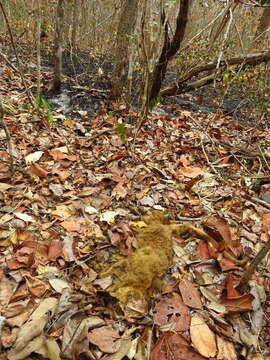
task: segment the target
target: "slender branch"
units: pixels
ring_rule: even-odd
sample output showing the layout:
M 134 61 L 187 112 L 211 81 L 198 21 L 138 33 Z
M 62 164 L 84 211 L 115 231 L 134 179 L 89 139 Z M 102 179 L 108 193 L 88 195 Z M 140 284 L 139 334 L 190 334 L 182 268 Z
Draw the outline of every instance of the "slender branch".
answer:
M 202 65 L 198 65 L 186 73 L 175 82 L 170 85 L 166 88 L 160 91 L 160 96 L 168 95 L 172 95 L 179 94 L 186 91 L 187 88 L 196 88 L 196 82 L 194 82 L 189 85 L 184 83 L 192 78 L 197 76 L 203 72 L 212 70 L 216 69 L 218 62 L 217 58 L 215 61 Z M 220 61 L 219 67 L 218 71 L 221 72 L 229 66 L 236 65 L 256 65 L 260 63 L 270 61 L 270 48 L 261 52 L 235 57 L 228 59 Z M 213 74 L 212 74 L 210 78 L 206 77 L 200 80 L 196 80 L 200 83 L 203 79 L 207 79 L 207 83 L 211 82 L 211 77 L 214 79 Z
M 12 68 L 14 72 L 19 74 L 19 70 L 9 61 L 5 54 L 0 51 L 0 57 L 3 58 L 6 63 Z
M 247 289 L 249 280 L 250 280 L 257 267 L 270 250 L 270 237 L 268 240 L 255 257 L 251 262 L 249 266 L 244 273 L 239 285 L 238 285 L 237 289 L 241 292 L 244 293 Z
M 10 157 L 10 161 L 5 161 L 3 162 L 8 162 L 10 165 L 10 169 L 13 174 L 14 170 L 14 160 L 13 156 L 12 149 L 11 137 L 8 129 L 4 121 L 4 112 L 2 103 L 0 100 L 0 124 L 3 128 L 6 136 L 7 141 L 8 151 Z
M 4 7 L 1 1 L 0 2 L 0 6 L 3 16 L 5 20 L 8 31 L 10 38 L 12 46 L 17 63 L 17 64 L 19 71 L 18 70 L 23 86 L 25 87 L 26 93 L 30 103 L 34 108 L 33 96 L 24 79 L 21 69 L 21 64 L 18 55 L 12 32 L 11 29 L 8 18 L 5 11 Z

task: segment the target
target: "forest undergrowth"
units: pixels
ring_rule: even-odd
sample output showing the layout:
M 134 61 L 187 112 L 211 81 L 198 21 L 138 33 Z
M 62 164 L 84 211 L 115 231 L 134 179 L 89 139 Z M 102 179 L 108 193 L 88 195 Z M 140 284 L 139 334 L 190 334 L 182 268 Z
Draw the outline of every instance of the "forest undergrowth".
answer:
M 136 134 L 136 125 L 141 117 L 137 111 L 127 109 L 124 103 L 111 102 L 108 97 L 109 77 L 98 72 L 98 65 L 88 84 L 79 82 L 79 76 L 64 75 L 64 89 L 68 90 L 68 111 L 56 105 L 52 109 L 45 101 L 42 106 L 31 107 L 19 75 L 6 64 L 0 64 L 0 95 L 4 111 L 0 131 L 0 301 L 1 310 L 0 358 L 14 360 L 29 358 L 70 359 L 205 359 L 268 359 L 270 346 L 269 255 L 263 259 L 244 293 L 237 288 L 245 270 L 268 239 L 270 228 L 270 173 L 269 132 L 265 124 L 259 123 L 254 126 L 239 121 L 231 114 L 195 111 L 176 102 L 158 106 L 158 110 L 149 114 L 140 131 Z M 149 220 L 153 214 L 159 214 L 156 239 L 166 239 L 166 255 L 161 262 L 163 251 L 154 245 L 142 249 L 148 237 L 139 235 L 152 229 Z M 29 70 L 24 79 L 28 89 L 36 90 L 36 73 Z M 196 228 L 188 237 L 178 231 L 161 232 L 181 224 L 189 229 Z M 48 93 L 51 74 L 49 70 L 42 70 L 43 93 Z M 144 270 L 146 279 L 137 293 L 139 280 L 144 278 Z M 134 281 L 135 268 L 141 271 Z M 191 101 L 199 100 L 192 95 L 187 95 Z M 48 96 L 49 103 L 56 98 Z

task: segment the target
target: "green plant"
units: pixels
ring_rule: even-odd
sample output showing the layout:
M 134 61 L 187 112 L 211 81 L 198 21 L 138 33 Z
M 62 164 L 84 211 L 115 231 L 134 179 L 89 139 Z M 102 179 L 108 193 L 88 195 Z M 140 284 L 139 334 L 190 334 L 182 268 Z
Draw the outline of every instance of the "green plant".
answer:
M 34 105 L 36 110 L 40 111 L 40 109 L 44 109 L 46 112 L 46 113 L 48 120 L 50 123 L 54 121 L 53 117 L 52 110 L 51 106 L 48 101 L 43 95 L 40 95 L 36 97 Z
M 118 123 L 115 129 L 115 131 L 121 140 L 121 141 L 125 142 L 126 140 L 126 128 L 124 123 Z
M 149 105 L 151 110 L 160 103 L 161 103 L 162 99 L 163 98 L 159 95 L 157 96 L 152 100 L 150 101 Z

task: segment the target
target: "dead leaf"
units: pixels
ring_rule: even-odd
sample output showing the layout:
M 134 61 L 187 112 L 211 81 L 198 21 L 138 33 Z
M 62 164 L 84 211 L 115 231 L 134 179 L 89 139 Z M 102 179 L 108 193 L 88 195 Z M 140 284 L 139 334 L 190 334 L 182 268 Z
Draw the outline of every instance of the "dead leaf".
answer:
M 107 325 L 109 326 L 104 326 L 93 330 L 88 334 L 88 338 L 90 342 L 98 346 L 100 350 L 106 353 L 115 353 L 120 347 L 121 343 L 118 332 L 111 326 L 113 325 Z
M 244 294 L 244 295 L 237 297 L 239 298 L 227 299 L 223 299 L 220 303 L 226 307 L 227 311 L 232 312 L 242 312 L 252 310 L 252 302 L 254 298 L 254 296 L 250 294 Z
M 48 352 L 48 356 L 50 360 L 61 360 L 61 359 L 60 355 L 61 351 L 58 344 L 55 339 L 47 339 L 46 341 L 46 345 Z
M 14 186 L 6 183 L 4 183 L 0 182 L 0 191 L 4 191 L 3 192 L 13 187 Z
M 40 298 L 49 290 L 49 286 L 47 284 L 40 280 L 29 275 L 25 275 L 24 277 L 26 280 L 27 285 L 30 293 L 34 296 Z
M 115 221 L 115 217 L 118 216 L 125 216 L 127 215 L 127 211 L 119 208 L 113 211 L 110 210 L 105 212 L 100 215 L 100 221 L 103 221 L 108 223 L 109 224 L 113 224 Z
M 13 216 L 10 214 L 7 214 L 3 215 L 0 219 L 0 225 L 2 225 L 8 222 L 12 219 L 13 219 Z
M 28 154 L 25 158 L 26 165 L 27 164 L 28 164 L 36 162 L 41 158 L 44 153 L 43 151 L 36 151 L 36 152 Z
M 53 169 L 52 173 L 56 174 L 58 175 L 60 180 L 63 182 L 67 179 L 72 175 L 72 172 L 61 168 L 56 168 L 58 169 Z
M 14 290 L 16 286 L 16 284 L 14 280 L 10 279 L 8 279 L 4 274 L 0 280 L 0 305 L 3 307 L 7 305 L 11 296 L 12 296 Z
M 180 331 L 185 331 L 189 329 L 190 323 L 190 315 L 188 307 L 184 304 L 181 298 L 178 294 L 174 293 L 173 294 L 162 299 L 156 304 L 154 311 L 155 313 L 153 319 L 155 324 L 162 325 L 169 325 L 169 330 Z
M 239 278 L 237 282 L 235 282 L 233 278 L 233 274 L 234 273 L 231 272 L 227 273 L 226 281 L 227 299 L 239 298 L 240 295 L 241 297 L 241 293 L 234 288 L 239 285 L 240 280 Z
M 57 304 L 58 300 L 51 297 L 46 299 L 42 300 L 36 309 L 31 315 L 26 323 L 19 329 L 17 337 L 12 353 L 16 357 L 17 352 L 19 352 L 25 348 L 31 340 L 40 335 L 43 330 L 48 318 L 48 314 L 53 311 Z M 13 359 L 15 360 L 15 357 Z
M 31 353 L 36 352 L 43 346 L 45 339 L 44 335 L 39 335 L 24 345 L 26 346 L 20 349 L 15 348 L 8 352 L 8 359 L 11 360 L 22 360 L 28 358 L 28 357 Z
M 74 214 L 75 210 L 71 205 L 67 206 L 68 205 L 57 205 L 55 210 L 53 210 L 51 211 L 51 215 L 59 217 L 59 219 L 64 220 L 68 219 L 68 218 Z
M 217 335 L 216 334 L 217 344 L 218 350 L 217 359 L 226 360 L 237 360 L 237 356 L 233 343 L 226 340 L 224 338 Z
M 75 314 L 67 320 L 65 324 L 63 336 L 62 347 L 62 358 L 70 358 L 70 354 L 79 342 L 86 340 L 87 342 L 87 347 L 89 350 L 89 341 L 87 338 L 89 328 L 90 329 L 104 325 L 104 320 L 96 316 L 90 316 L 82 318 L 81 314 Z
M 48 171 L 41 166 L 37 164 L 32 164 L 30 168 L 29 169 L 29 170 L 32 174 L 41 178 L 44 178 L 48 176 L 49 172 L 50 171 Z
M 63 257 L 63 245 L 62 241 L 58 240 L 53 240 L 49 242 L 48 256 L 47 257 L 49 261 L 54 261 L 59 257 Z
M 18 218 L 26 222 L 30 222 L 35 223 L 36 221 L 33 217 L 29 215 L 24 213 L 14 212 L 14 215 Z
M 262 215 L 262 230 L 266 231 L 270 231 L 270 213 L 266 213 Z
M 50 279 L 48 280 L 51 286 L 55 291 L 59 293 L 63 293 L 64 289 L 69 289 L 69 285 L 65 280 L 54 278 L 56 279 Z
M 53 149 L 49 151 L 50 154 L 54 160 L 61 160 L 66 159 L 72 161 L 77 161 L 77 159 L 76 155 L 68 155 L 58 149 Z M 69 152 L 67 151 L 69 150 L 65 149 L 64 148 L 65 152 Z
M 191 321 L 190 330 L 190 334 L 193 345 L 198 352 L 203 356 L 207 358 L 214 357 L 216 354 L 217 350 L 216 345 L 215 336 L 213 333 L 202 318 L 196 315 L 191 317 Z
M 63 188 L 61 184 L 49 184 L 49 188 L 53 193 L 55 196 L 60 197 L 62 196 L 64 191 L 63 192 Z
M 102 360 L 120 360 L 124 358 L 128 353 L 132 345 L 132 340 L 129 338 L 123 338 L 122 337 L 121 342 L 119 349 L 113 354 L 108 355 L 102 358 Z M 129 359 L 132 359 L 130 356 Z
M 202 168 L 198 167 L 194 167 L 190 166 L 191 167 L 183 167 L 178 170 L 179 174 L 183 175 L 190 178 L 196 178 L 197 176 L 202 175 L 204 174 L 204 170 Z
M 193 350 L 192 349 L 189 344 L 185 337 L 178 333 L 169 332 L 165 332 L 158 340 L 151 350 L 151 355 L 150 359 L 153 360 L 204 360 L 205 358 Z
M 68 220 L 61 222 L 60 225 L 67 230 L 71 232 L 75 232 L 82 233 L 84 232 L 84 228 L 80 222 L 73 221 L 69 221 Z
M 198 291 L 190 281 L 186 279 L 182 279 L 179 284 L 179 288 L 183 301 L 186 305 L 194 308 L 201 309 L 203 308 L 200 296 Z
M 84 209 L 84 211 L 88 214 L 92 215 L 93 214 L 97 214 L 98 212 L 99 211 L 95 208 L 91 206 L 86 206 Z
M 63 251 L 64 259 L 69 262 L 75 260 L 75 257 L 73 251 L 73 236 L 70 234 L 66 235 L 68 236 L 64 236 L 63 241 Z
M 147 224 L 143 221 L 130 221 L 129 224 L 131 227 L 143 228 L 147 226 Z
M 98 224 L 97 224 L 89 219 L 88 218 L 85 222 L 86 229 L 85 234 L 87 237 L 88 238 L 93 238 L 97 241 L 103 241 L 105 240 L 105 236 L 103 234 L 101 229 Z
M 122 307 L 124 313 L 127 318 L 140 318 L 144 316 L 147 313 L 148 309 L 148 305 L 147 301 L 143 298 L 138 298 L 130 297 L 125 305 L 125 306 Z
M 112 192 L 112 196 L 116 198 L 117 200 L 122 199 L 124 199 L 126 197 L 127 193 L 127 191 L 125 187 L 120 183 L 118 183 L 115 188 L 114 188 Z
M 2 321 L 0 321 L 1 333 L 1 343 L 2 347 L 7 348 L 9 348 L 13 346 L 16 340 L 18 328 L 15 328 L 11 329 L 6 326 L 4 328 L 2 325 Z M 1 355 L 0 358 L 1 360 Z
M 223 244 L 223 248 L 231 249 L 232 245 L 232 238 L 229 225 L 228 224 L 226 220 L 218 216 L 211 216 L 202 224 L 204 228 L 204 229 L 209 235 L 222 244 Z

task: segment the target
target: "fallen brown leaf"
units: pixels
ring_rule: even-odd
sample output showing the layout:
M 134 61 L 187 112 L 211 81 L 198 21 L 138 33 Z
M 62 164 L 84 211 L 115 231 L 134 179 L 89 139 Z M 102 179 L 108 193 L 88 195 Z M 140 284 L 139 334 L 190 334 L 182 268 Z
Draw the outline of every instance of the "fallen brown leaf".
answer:
M 211 331 L 203 319 L 203 318 L 200 317 L 196 315 L 191 317 L 191 321 L 190 330 L 190 334 L 193 345 L 198 352 L 203 356 L 207 358 L 213 357 L 215 356 L 217 351 L 215 337 L 214 333 Z

